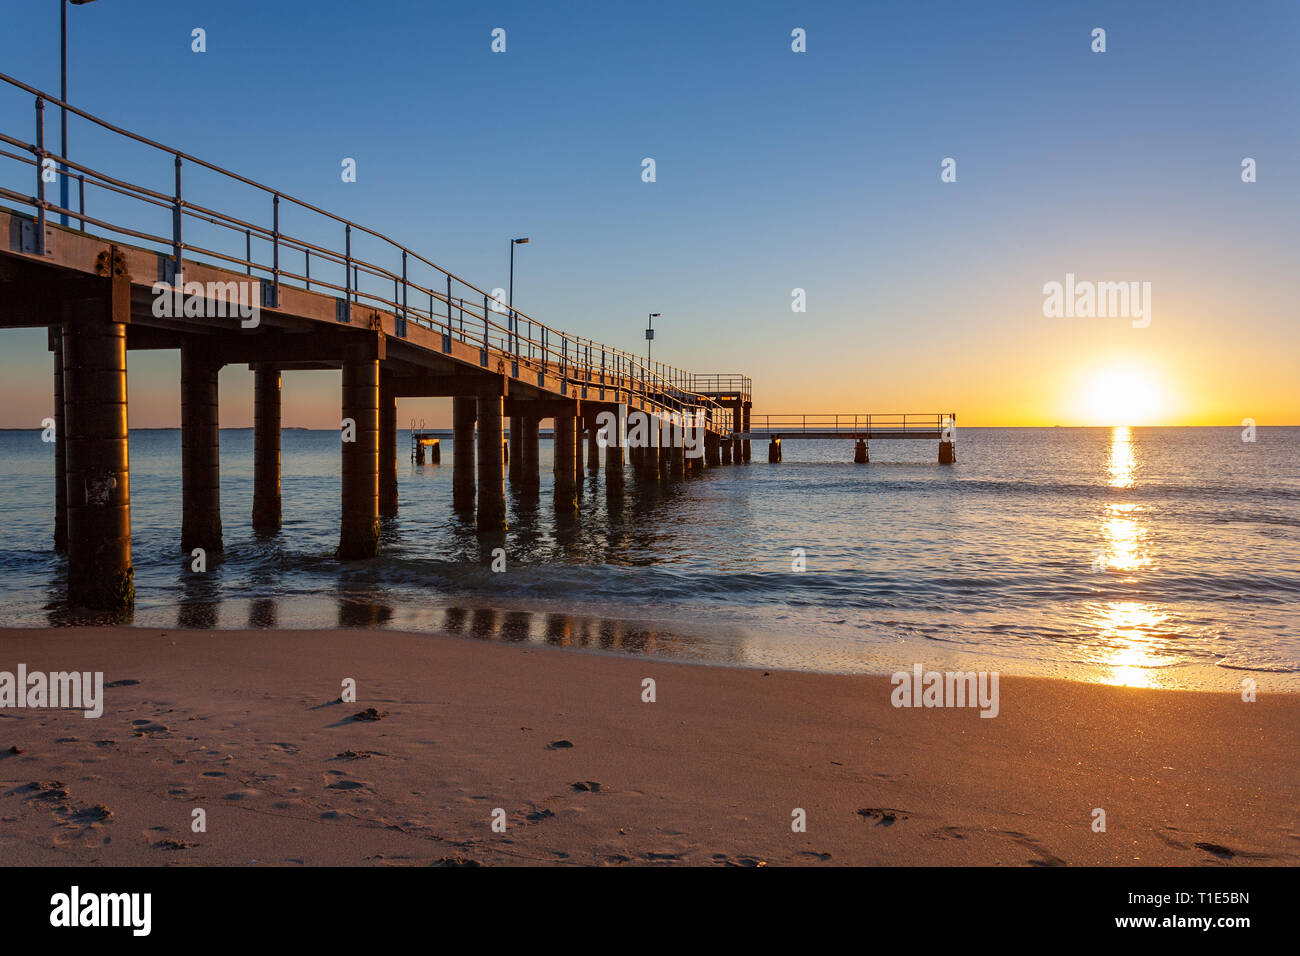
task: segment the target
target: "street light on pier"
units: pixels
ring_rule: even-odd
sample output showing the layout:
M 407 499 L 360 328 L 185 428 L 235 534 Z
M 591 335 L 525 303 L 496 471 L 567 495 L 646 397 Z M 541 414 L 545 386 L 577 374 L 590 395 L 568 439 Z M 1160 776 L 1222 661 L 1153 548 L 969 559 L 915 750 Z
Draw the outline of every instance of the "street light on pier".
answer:
M 647 365 L 650 366 L 652 343 L 654 338 L 653 319 L 657 317 L 661 317 L 661 313 L 648 313 L 648 325 L 645 333 L 645 337 L 647 342 Z

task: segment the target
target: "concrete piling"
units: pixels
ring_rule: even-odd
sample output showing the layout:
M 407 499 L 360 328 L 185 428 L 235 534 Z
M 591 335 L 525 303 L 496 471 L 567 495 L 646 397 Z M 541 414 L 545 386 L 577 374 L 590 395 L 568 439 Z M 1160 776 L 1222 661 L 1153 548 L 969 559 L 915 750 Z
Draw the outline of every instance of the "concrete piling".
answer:
M 186 552 L 200 547 L 209 553 L 222 550 L 222 527 L 220 506 L 218 376 L 220 365 L 212 361 L 208 344 L 200 340 L 186 339 L 181 349 L 182 511 L 181 548 Z
M 453 506 L 456 511 L 466 513 L 473 510 L 475 502 L 475 428 L 477 417 L 477 399 L 472 396 L 454 396 L 453 401 Z
M 781 442 L 780 438 L 774 438 L 769 441 L 768 456 L 769 463 L 779 463 L 782 459 Z
M 592 474 L 598 474 L 600 466 L 600 451 L 598 439 L 599 430 L 593 415 L 587 422 L 587 471 Z
M 952 464 L 956 462 L 955 453 L 955 442 L 951 441 L 941 441 L 939 447 L 939 456 L 938 460 L 940 464 Z
M 624 492 L 624 449 L 613 444 L 608 444 L 605 449 L 605 473 L 607 494 L 616 497 L 621 497 Z
M 50 348 L 53 354 L 54 366 L 55 476 L 55 514 L 54 547 L 57 553 L 67 552 L 67 492 L 65 418 L 64 405 L 62 325 L 49 327 Z
M 706 433 L 705 440 L 705 458 L 707 467 L 715 467 L 720 466 L 721 462 L 720 446 L 721 442 L 719 436 L 713 433 Z
M 749 433 L 751 426 L 751 411 L 752 403 L 747 402 L 743 404 L 743 433 Z M 749 439 L 742 440 L 743 452 L 743 462 L 748 463 L 751 459 L 751 444 Z
M 555 507 L 558 512 L 569 512 L 577 509 L 577 494 L 578 488 L 576 462 L 577 434 L 577 417 L 571 413 L 561 413 L 554 416 L 554 462 L 553 467 Z
M 61 333 L 66 444 L 66 480 L 68 575 L 68 597 L 70 605 L 112 611 L 126 611 L 134 605 L 134 576 L 131 552 L 126 370 L 126 322 L 129 318 L 129 279 L 121 276 L 108 279 L 87 279 L 84 295 L 69 303 Z
M 378 555 L 379 544 L 379 468 L 380 450 L 379 407 L 380 401 L 379 364 L 374 343 L 347 347 L 342 370 L 342 417 L 354 424 L 353 441 L 342 440 L 342 490 L 340 540 L 337 557 L 346 560 L 368 558 Z
M 494 535 L 507 531 L 505 488 L 505 469 L 503 459 L 503 398 L 499 385 L 491 394 L 479 394 L 477 401 L 478 444 L 477 449 L 477 508 L 476 525 L 479 533 Z
M 521 427 L 520 456 L 520 486 L 525 489 L 536 490 L 540 485 L 540 460 L 539 419 L 531 415 L 520 417 Z
M 523 457 L 522 446 L 524 429 L 523 424 L 523 416 L 517 415 L 511 415 L 509 419 L 509 428 L 507 461 L 509 479 L 512 486 L 519 483 L 522 475 Z
M 659 424 L 657 416 L 650 414 L 647 432 L 646 446 L 641 450 L 641 463 L 640 476 L 646 483 L 658 483 L 660 475 L 659 459 L 660 455 L 659 442 Z
M 854 454 L 854 463 L 869 463 L 868 445 L 865 439 L 857 439 L 855 443 Z
M 396 396 L 387 373 L 380 369 L 380 380 L 378 418 L 379 480 L 379 515 L 386 517 L 397 516 L 399 501 L 396 456 L 397 415 Z
M 279 531 L 282 522 L 281 473 L 282 377 L 279 369 L 273 365 L 259 364 L 254 368 L 254 485 L 252 523 L 254 530 L 262 532 Z

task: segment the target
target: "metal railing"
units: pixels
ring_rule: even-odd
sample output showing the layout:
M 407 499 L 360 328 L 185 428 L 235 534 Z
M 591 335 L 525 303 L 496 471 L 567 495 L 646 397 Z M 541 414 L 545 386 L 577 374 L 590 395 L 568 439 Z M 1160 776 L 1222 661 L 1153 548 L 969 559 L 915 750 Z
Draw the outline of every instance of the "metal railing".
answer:
M 49 215 L 66 215 L 84 231 L 89 226 L 156 246 L 170 255 L 173 275 L 182 273 L 187 254 L 257 275 L 265 285 L 263 307 L 278 308 L 281 289 L 289 286 L 336 295 L 340 323 L 366 322 L 357 310 L 389 311 L 394 316 L 397 338 L 406 338 L 408 322 L 440 333 L 442 352 L 451 353 L 453 340 L 479 346 L 480 366 L 493 368 L 504 359 L 510 376 L 545 386 L 555 382 L 563 394 L 602 387 L 638 396 L 647 407 L 663 411 L 702 412 L 706 421 L 722 422 L 724 411 L 716 401 L 694 391 L 695 373 L 659 362 L 649 365 L 642 356 L 558 330 L 515 308 L 381 233 L 214 164 L 123 129 L 0 72 L 0 81 L 35 98 L 35 142 L 0 133 L 0 142 L 21 152 L 0 148 L 0 157 L 35 168 L 35 195 L 0 186 L 0 197 L 36 209 L 36 252 L 43 254 Z M 44 138 L 46 104 L 172 159 L 174 176 L 170 191 L 142 186 L 50 151 Z M 193 190 L 183 191 L 186 170 L 216 173 L 226 185 L 247 187 L 262 199 L 270 223 L 252 221 L 197 202 Z M 143 222 L 99 218 L 87 212 L 86 187 L 170 213 L 170 236 L 151 232 Z M 338 235 L 342 248 L 310 241 L 281 227 L 289 211 L 316 217 Z M 46 186 L 61 175 L 78 181 L 79 209 L 66 209 L 47 197 Z M 209 224 L 237 242 L 224 251 L 194 242 L 184 228 L 191 223 Z M 353 247 L 356 239 L 376 240 L 385 256 L 381 262 L 360 256 Z
M 712 394 L 727 393 L 740 395 L 747 399 L 752 396 L 752 382 L 750 378 L 739 373 L 696 373 L 691 375 L 686 385 L 693 392 Z
M 749 433 L 781 435 L 801 432 L 850 437 L 871 434 L 886 436 L 931 435 L 956 428 L 956 413 L 814 414 L 788 413 L 751 416 Z

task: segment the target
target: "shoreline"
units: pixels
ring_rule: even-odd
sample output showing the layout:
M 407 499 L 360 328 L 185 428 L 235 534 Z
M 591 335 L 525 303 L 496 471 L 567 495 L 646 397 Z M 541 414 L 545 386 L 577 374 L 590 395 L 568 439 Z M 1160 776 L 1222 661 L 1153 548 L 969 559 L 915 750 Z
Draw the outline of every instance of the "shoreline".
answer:
M 796 646 L 782 629 L 757 627 L 745 621 L 687 621 L 680 616 L 640 616 L 629 607 L 613 615 L 592 610 L 562 611 L 521 601 L 467 602 L 409 609 L 360 600 L 318 602 L 315 612 L 286 617 L 282 611 L 261 612 L 262 599 L 223 598 L 220 602 L 168 609 L 169 621 L 153 620 L 150 607 L 135 611 L 139 623 L 123 624 L 90 618 L 51 624 L 0 627 L 0 633 L 98 628 L 132 631 L 187 630 L 218 633 L 353 632 L 371 630 L 423 639 L 454 639 L 480 643 L 501 643 L 641 660 L 825 675 L 889 677 L 919 661 L 929 669 L 997 671 L 1006 677 L 1054 680 L 1091 685 L 1238 694 L 1245 678 L 1255 679 L 1259 693 L 1300 695 L 1300 673 L 1293 670 L 1198 662 L 1143 666 L 1006 657 L 1000 651 L 901 640 L 860 642 L 833 635 L 802 633 Z M 791 648 L 798 646 L 801 658 L 791 657 Z M 1098 679 L 1108 671 L 1115 680 Z
M 0 864 L 259 865 L 599 864 L 604 865 L 1219 865 L 1300 863 L 1300 837 L 1292 809 L 1300 802 L 1300 697 L 1265 693 L 1254 703 L 1213 691 L 1145 690 L 1030 677 L 1002 677 L 999 715 L 985 720 L 973 708 L 894 708 L 890 678 L 712 666 L 604 653 L 556 654 L 553 648 L 377 630 L 223 631 L 83 627 L 0 631 L 0 669 L 104 671 L 106 686 L 103 717 L 89 720 L 76 711 L 0 709 L 0 753 L 0 786 Z M 336 701 L 347 677 L 357 681 L 356 703 Z M 208 831 L 191 832 L 192 810 L 204 809 Z M 492 832 L 492 811 L 502 809 L 507 832 Z M 1097 808 L 1106 810 L 1107 832 L 1092 830 Z M 655 702 L 642 701 L 647 676 L 655 681 Z M 806 831 L 792 828 L 795 810 L 804 810 Z M 371 706 L 381 720 L 351 719 Z

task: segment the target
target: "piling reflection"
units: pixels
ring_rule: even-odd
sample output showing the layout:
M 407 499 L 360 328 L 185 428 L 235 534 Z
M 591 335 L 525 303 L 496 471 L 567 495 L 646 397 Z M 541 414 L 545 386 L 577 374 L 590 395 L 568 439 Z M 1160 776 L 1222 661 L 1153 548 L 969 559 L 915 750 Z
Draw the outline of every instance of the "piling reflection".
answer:
M 218 576 L 211 571 L 205 572 L 197 572 L 190 570 L 187 562 L 186 570 L 182 571 L 182 595 L 177 607 L 176 627 L 181 628 L 206 629 L 216 627 L 221 597 Z
M 486 607 L 448 607 L 443 610 L 441 630 L 452 635 L 506 643 L 526 643 L 567 648 L 588 649 L 695 659 L 717 656 L 717 649 L 708 639 L 665 630 L 659 625 L 645 625 L 622 620 L 558 612 L 503 611 Z

